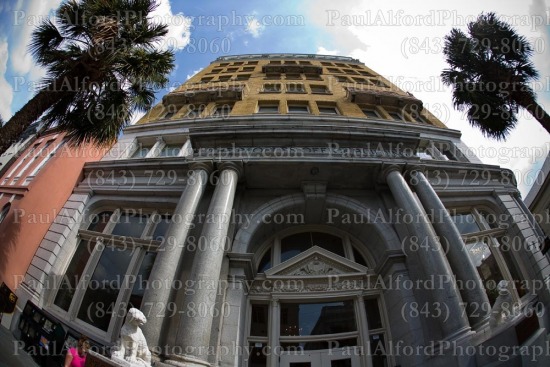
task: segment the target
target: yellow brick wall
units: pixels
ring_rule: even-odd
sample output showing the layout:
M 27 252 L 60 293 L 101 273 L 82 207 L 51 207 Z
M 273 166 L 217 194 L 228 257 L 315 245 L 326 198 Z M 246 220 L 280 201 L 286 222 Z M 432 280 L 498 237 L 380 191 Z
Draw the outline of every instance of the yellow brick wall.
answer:
M 366 84 L 360 84 L 352 79 L 346 83 L 338 81 L 336 76 L 346 76 L 350 78 L 359 78 L 375 82 L 378 80 L 386 84 L 386 89 L 369 83 L 368 88 L 373 90 L 388 91 L 408 96 L 389 81 L 362 64 L 355 62 L 307 59 L 312 65 L 322 67 L 321 80 L 307 80 L 304 74 L 300 74 L 301 79 L 295 79 L 287 80 L 282 73 L 280 79 L 268 79 L 262 71 L 263 66 L 275 60 L 301 62 L 303 58 L 289 58 L 271 59 L 239 59 L 216 61 L 195 75 L 171 93 L 183 93 L 190 90 L 223 88 L 243 86 L 243 99 L 234 103 L 230 116 L 249 115 L 257 112 L 258 104 L 268 102 L 279 103 L 279 113 L 286 115 L 288 103 L 307 104 L 312 115 L 319 115 L 317 104 L 335 105 L 341 115 L 356 118 L 366 118 L 361 108 L 368 107 L 376 110 L 382 118 L 394 121 L 383 106 L 361 106 L 348 101 L 346 87 L 367 88 Z M 168 111 L 167 106 L 163 106 L 161 102 L 152 108 L 137 124 L 166 120 L 164 117 Z M 205 103 L 200 117 L 207 117 L 213 113 L 217 103 L 223 104 L 228 102 L 221 100 Z M 286 83 L 302 83 L 307 93 L 286 93 Z M 426 122 L 439 127 L 446 127 L 435 116 L 424 109 L 422 115 Z M 267 83 L 282 83 L 282 90 L 278 93 L 263 93 L 263 86 Z M 309 85 L 324 85 L 332 94 L 312 94 Z M 182 105 L 169 119 L 182 118 L 192 106 Z M 245 81 L 234 81 L 236 76 L 250 73 L 250 78 Z M 404 120 L 415 123 L 409 113 L 403 113 Z M 220 81 L 219 77 L 230 76 L 230 81 Z M 238 69 L 234 72 L 226 72 L 227 67 Z M 247 67 L 254 67 L 253 71 L 241 71 Z M 208 82 L 200 82 L 204 78 L 213 78 Z M 336 73 L 328 68 L 337 69 L 341 71 Z M 211 72 L 215 69 L 222 69 L 218 72 Z M 360 75 L 361 71 L 370 75 Z M 255 66 L 249 63 L 256 62 Z

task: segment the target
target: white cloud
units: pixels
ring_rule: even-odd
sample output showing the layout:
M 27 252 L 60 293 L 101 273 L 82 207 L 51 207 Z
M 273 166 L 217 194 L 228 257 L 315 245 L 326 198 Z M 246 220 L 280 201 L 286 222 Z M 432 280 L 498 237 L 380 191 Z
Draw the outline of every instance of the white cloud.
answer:
M 0 115 L 5 122 L 9 120 L 12 116 L 11 111 L 11 105 L 13 98 L 13 88 L 6 79 L 5 75 L 7 68 L 7 62 L 9 57 L 8 52 L 8 42 L 5 40 L 0 40 L 0 95 L 2 95 L 2 98 L 0 98 Z
M 168 25 L 168 33 L 164 38 L 160 45 L 161 48 L 166 49 L 181 50 L 190 43 L 190 30 L 192 23 L 192 19 L 186 16 L 182 13 L 173 14 L 169 0 L 161 0 L 158 4 L 158 6 L 150 15 L 153 21 L 163 23 Z
M 28 51 L 28 46 L 32 37 L 32 33 L 36 26 L 40 24 L 43 20 L 48 18 L 51 11 L 59 7 L 61 0 L 31 0 L 24 7 L 21 0 L 16 5 L 13 14 L 13 33 L 14 37 L 13 41 L 14 47 L 11 51 L 11 66 L 15 73 L 22 75 L 28 75 L 29 79 L 29 84 L 41 78 L 45 75 L 44 69 L 36 64 L 32 56 Z
M 255 17 L 251 17 L 247 22 L 245 30 L 246 32 L 251 34 L 254 38 L 258 38 L 264 30 L 265 26 L 260 23 Z
M 319 46 L 317 50 L 316 54 L 323 55 L 339 55 L 341 51 L 337 50 L 329 50 L 321 46 Z
M 533 15 L 537 14 L 545 20 L 548 0 L 532 0 L 533 4 L 529 7 L 529 2 L 500 2 L 496 0 L 454 3 L 451 9 L 437 0 L 430 0 L 421 2 L 376 0 L 364 0 L 352 3 L 327 0 L 309 0 L 304 5 L 309 22 L 329 33 L 325 44 L 317 45 L 318 50 L 329 51 L 324 47 L 335 47 L 344 55 L 356 58 L 400 87 L 410 92 L 423 101 L 425 106 L 449 127 L 462 131 L 462 140 L 476 152 L 484 163 L 498 165 L 512 169 L 518 178 L 518 185 L 524 194 L 527 186 L 526 173 L 534 169 L 533 162 L 529 157 L 545 148 L 547 153 L 550 136 L 526 111 L 521 111 L 518 123 L 506 142 L 485 139 L 477 129 L 471 127 L 460 112 L 456 111 L 452 104 L 450 88 L 444 87 L 439 76 L 442 70 L 447 67 L 442 53 L 443 37 L 454 27 L 465 29 L 468 22 L 475 19 L 482 12 L 494 11 L 512 22 L 517 31 L 536 43 L 533 59 L 544 83 L 538 92 L 538 101 L 548 110 L 550 103 L 548 89 L 548 71 L 550 67 L 550 51 L 547 32 L 549 27 L 536 27 Z
M 185 81 L 189 80 L 191 78 L 203 69 L 204 68 L 199 68 L 201 69 L 194 70 L 191 74 L 187 74 Z

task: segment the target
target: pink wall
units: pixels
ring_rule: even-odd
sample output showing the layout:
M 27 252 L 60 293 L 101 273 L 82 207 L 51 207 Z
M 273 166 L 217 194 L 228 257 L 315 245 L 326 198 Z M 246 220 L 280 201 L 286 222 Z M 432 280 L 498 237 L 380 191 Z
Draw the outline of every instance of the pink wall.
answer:
M 72 148 L 66 145 L 62 145 L 33 178 L 31 174 L 54 150 L 63 140 L 64 134 L 49 133 L 42 136 L 27 148 L 0 179 L 0 209 L 11 200 L 11 207 L 7 216 L 0 225 L 0 282 L 5 282 L 8 287 L 14 291 L 22 280 L 41 241 L 71 193 L 76 184 L 81 180 L 81 172 L 85 162 L 97 161 L 107 152 L 109 148 L 99 148 L 88 145 L 78 148 Z M 38 156 L 37 160 L 31 157 L 25 158 L 26 154 L 35 147 L 32 156 Z M 16 183 L 12 184 L 19 172 L 20 176 Z M 11 173 L 20 161 L 21 163 L 15 172 Z M 46 147 L 48 140 L 50 144 Z M 33 162 L 27 166 L 29 161 Z

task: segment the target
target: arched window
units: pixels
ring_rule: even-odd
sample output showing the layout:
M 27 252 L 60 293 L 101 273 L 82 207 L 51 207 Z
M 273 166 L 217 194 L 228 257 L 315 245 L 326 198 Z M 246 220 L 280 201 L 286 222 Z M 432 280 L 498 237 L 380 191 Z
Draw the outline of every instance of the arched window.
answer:
M 286 261 L 296 256 L 314 246 L 318 246 L 339 256 L 344 257 L 356 262 L 361 265 L 367 266 L 367 263 L 363 255 L 351 241 L 348 236 L 339 236 L 331 233 L 320 231 L 303 231 L 286 235 L 276 236 L 271 245 L 262 255 L 257 263 L 257 269 L 258 273 L 262 273 L 274 266 L 278 264 Z

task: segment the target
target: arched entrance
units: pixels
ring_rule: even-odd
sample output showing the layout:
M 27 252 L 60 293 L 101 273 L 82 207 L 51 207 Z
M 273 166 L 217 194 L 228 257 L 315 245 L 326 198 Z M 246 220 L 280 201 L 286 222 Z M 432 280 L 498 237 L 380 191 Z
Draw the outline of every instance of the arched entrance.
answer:
M 376 289 L 376 257 L 371 252 L 376 248 L 381 249 L 384 244 L 373 225 L 367 222 L 356 223 L 353 232 L 344 226 L 313 224 L 279 227 L 277 232 L 259 244 L 254 240 L 273 230 L 258 226 L 252 230 L 246 253 L 253 253 L 254 275 L 249 288 L 245 306 L 244 343 L 248 348 L 247 356 L 243 360 L 243 365 L 250 367 L 268 366 L 273 367 L 307 367 L 311 366 L 332 367 L 348 366 L 352 367 L 387 366 L 392 357 L 385 355 L 386 345 L 391 338 L 382 289 Z M 351 234 L 361 232 L 370 234 L 371 247 Z M 295 208 L 289 212 L 300 213 L 300 206 L 293 200 Z M 276 212 L 284 208 L 279 199 Z M 239 237 L 238 233 L 234 249 L 239 249 Z M 334 196 L 331 201 L 336 204 L 340 199 Z M 392 236 L 388 230 L 385 236 Z M 267 209 L 269 203 L 262 208 Z

